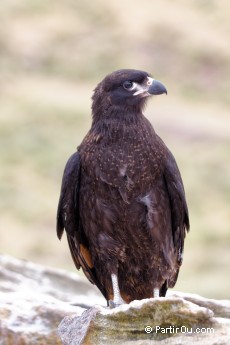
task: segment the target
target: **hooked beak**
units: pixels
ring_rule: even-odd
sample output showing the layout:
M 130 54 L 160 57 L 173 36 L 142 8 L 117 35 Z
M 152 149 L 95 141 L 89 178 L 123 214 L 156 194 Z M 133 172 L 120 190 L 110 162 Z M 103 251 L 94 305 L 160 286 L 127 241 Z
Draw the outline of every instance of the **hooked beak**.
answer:
M 149 94 L 150 95 L 159 95 L 164 93 L 167 94 L 167 90 L 165 86 L 159 81 L 148 77 L 148 81 L 147 84 L 150 85 L 147 91 Z

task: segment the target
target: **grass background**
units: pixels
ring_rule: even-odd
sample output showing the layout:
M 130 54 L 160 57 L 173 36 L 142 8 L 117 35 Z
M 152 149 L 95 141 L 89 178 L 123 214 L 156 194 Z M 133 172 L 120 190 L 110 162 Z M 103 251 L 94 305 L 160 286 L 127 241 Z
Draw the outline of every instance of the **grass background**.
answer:
M 171 149 L 178 162 L 184 181 L 191 219 L 191 230 L 186 240 L 184 261 L 176 288 L 183 291 L 196 293 L 215 298 L 229 298 L 230 284 L 230 139 L 230 46 L 229 42 L 230 28 L 229 20 L 230 2 L 226 0 L 192 0 L 185 2 L 181 0 L 106 1 L 102 0 L 89 1 L 71 0 L 2 0 L 0 11 L 0 192 L 0 251 L 12 255 L 47 265 L 74 270 L 65 238 L 60 244 L 55 235 L 55 218 L 62 174 L 67 159 L 75 150 L 90 127 L 91 119 L 91 97 L 93 88 L 107 73 L 120 68 L 134 68 L 148 71 L 167 86 L 168 96 L 156 97 L 150 101 L 145 113 L 153 124 L 157 132 Z

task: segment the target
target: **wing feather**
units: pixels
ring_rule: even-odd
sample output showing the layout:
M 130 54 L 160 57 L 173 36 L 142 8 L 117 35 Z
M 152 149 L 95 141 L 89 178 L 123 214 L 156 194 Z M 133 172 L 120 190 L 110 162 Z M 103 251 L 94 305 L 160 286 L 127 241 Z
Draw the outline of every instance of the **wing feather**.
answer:
M 57 235 L 60 240 L 62 236 L 64 229 L 70 236 L 75 237 L 77 233 L 79 226 L 79 220 L 78 201 L 80 182 L 80 156 L 78 152 L 75 152 L 69 159 L 66 164 L 62 180 L 61 191 L 60 196 L 57 213 Z
M 175 250 L 176 248 L 177 253 L 178 269 L 170 280 L 168 285 L 172 288 L 175 284 L 178 276 L 179 270 L 179 266 L 182 264 L 183 258 L 184 241 L 186 234 L 189 230 L 190 227 L 188 210 L 183 183 L 176 161 L 171 152 L 166 148 L 166 156 L 164 162 L 164 178 L 170 202 L 172 225 L 173 239 Z
M 83 229 L 80 223 L 79 206 L 80 173 L 81 172 L 80 155 L 77 151 L 69 159 L 66 164 L 63 176 L 60 196 L 57 213 L 57 225 L 56 229 L 58 238 L 61 239 L 65 228 L 67 234 L 67 238 L 69 247 L 73 261 L 77 269 L 82 268 L 84 273 L 90 282 L 96 285 L 106 298 L 105 288 L 104 290 L 96 276 L 87 242 L 84 233 Z

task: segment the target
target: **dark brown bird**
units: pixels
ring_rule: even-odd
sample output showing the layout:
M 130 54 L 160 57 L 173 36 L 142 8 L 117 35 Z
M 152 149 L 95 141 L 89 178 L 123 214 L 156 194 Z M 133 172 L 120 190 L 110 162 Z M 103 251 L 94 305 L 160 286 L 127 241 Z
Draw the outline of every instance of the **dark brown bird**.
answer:
M 182 260 L 185 234 L 189 229 L 189 218 L 182 179 L 173 155 L 155 132 L 149 121 L 144 117 L 142 110 L 149 96 L 167 93 L 163 84 L 151 78 L 149 74 L 142 71 L 125 69 L 116 71 L 104 78 L 94 91 L 92 109 L 92 126 L 77 151 L 69 158 L 64 172 L 57 214 L 57 235 L 60 240 L 65 228 L 71 254 L 77 269 L 82 268 L 89 281 L 97 286 L 111 306 L 117 305 L 137 299 L 165 296 L 167 289 L 175 285 Z

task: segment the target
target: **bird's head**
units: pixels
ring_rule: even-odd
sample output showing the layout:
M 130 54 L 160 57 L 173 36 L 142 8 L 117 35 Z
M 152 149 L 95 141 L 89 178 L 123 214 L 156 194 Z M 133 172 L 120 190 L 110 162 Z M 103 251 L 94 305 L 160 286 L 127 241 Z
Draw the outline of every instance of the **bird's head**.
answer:
M 128 112 L 133 111 L 141 111 L 148 97 L 154 95 L 167 94 L 167 91 L 164 85 L 160 82 L 154 79 L 147 73 L 143 71 L 128 69 L 123 69 L 114 72 L 106 76 L 97 86 L 94 91 L 92 108 L 93 116 L 100 117 L 109 113 L 113 109 L 120 110 Z

